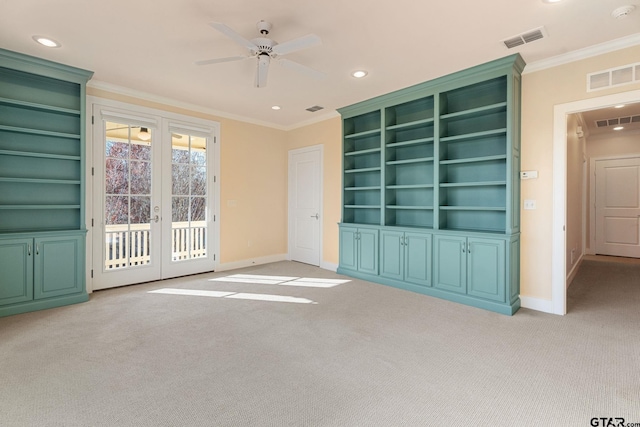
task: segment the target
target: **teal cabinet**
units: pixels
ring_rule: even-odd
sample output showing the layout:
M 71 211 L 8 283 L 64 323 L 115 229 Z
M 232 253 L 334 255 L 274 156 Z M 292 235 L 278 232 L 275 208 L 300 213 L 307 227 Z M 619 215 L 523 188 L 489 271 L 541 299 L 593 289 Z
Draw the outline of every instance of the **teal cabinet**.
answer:
M 57 236 L 55 237 L 43 237 L 34 239 L 35 248 L 34 269 L 34 299 L 42 299 L 82 292 L 84 280 L 84 266 L 82 261 L 84 254 L 84 236 Z
M 467 260 L 468 274 L 467 293 L 468 295 L 500 302 L 505 302 L 506 280 L 506 275 L 507 271 L 505 267 L 506 258 L 505 249 L 506 243 L 504 239 L 469 238 L 467 244 Z
M 435 238 L 436 255 L 434 287 L 438 289 L 464 294 L 466 293 L 467 262 L 466 249 L 467 240 L 465 237 L 445 235 L 436 235 Z
M 92 72 L 1 49 L 0 51 L 0 316 L 14 314 L 84 301 L 88 299 L 85 289 L 85 219 L 86 165 L 85 142 L 86 82 L 92 77 Z
M 385 229 L 380 232 L 381 261 L 380 268 L 380 276 L 401 281 L 421 286 L 431 286 L 432 268 L 432 235 L 427 233 L 403 232 Z
M 15 314 L 36 310 L 61 306 L 89 300 L 84 285 L 84 265 L 85 237 L 84 232 L 66 233 L 54 232 L 56 233 L 45 233 L 35 238 L 0 238 L 0 269 L 3 273 L 0 277 L 0 316 Z
M 378 274 L 378 229 L 346 227 L 340 227 L 340 268 L 350 270 L 376 275 Z
M 520 55 L 516 54 L 338 109 L 343 121 L 343 181 L 339 271 L 355 277 L 443 298 L 511 315 L 519 309 L 520 157 L 520 126 L 521 74 L 525 65 Z M 360 227 L 376 230 L 381 240 L 362 234 Z M 379 270 L 375 263 L 376 245 L 379 245 Z
M 30 301 L 33 299 L 33 259 L 32 255 L 33 239 L 8 239 L 6 240 L 0 240 L 0 266 L 1 276 L 0 297 L 0 306 Z
M 435 242 L 437 250 L 434 288 L 500 302 L 505 302 L 506 271 L 505 266 L 506 258 L 505 251 L 506 243 L 504 239 L 493 239 L 474 237 L 464 237 L 452 235 L 436 235 Z

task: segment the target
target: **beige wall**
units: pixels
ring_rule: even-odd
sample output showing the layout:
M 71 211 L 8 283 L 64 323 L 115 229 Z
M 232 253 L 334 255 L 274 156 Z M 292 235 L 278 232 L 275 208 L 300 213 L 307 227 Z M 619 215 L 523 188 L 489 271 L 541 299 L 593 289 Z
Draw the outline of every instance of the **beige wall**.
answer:
M 567 209 L 566 213 L 567 217 L 566 226 L 566 276 L 568 277 L 571 272 L 582 255 L 583 245 L 583 234 L 584 192 L 585 184 L 584 180 L 585 156 L 585 137 L 579 137 L 576 133 L 577 127 L 583 125 L 578 115 L 574 114 L 567 117 Z M 572 260 L 572 251 L 574 252 Z
M 536 199 L 537 203 L 537 210 L 522 211 L 521 246 L 521 295 L 548 300 L 552 299 L 551 270 L 553 205 L 552 200 L 552 190 L 554 106 L 631 90 L 639 90 L 640 83 L 588 93 L 586 91 L 586 74 L 593 72 L 637 62 L 640 57 L 640 45 L 620 50 L 540 71 L 524 74 L 522 82 L 522 170 L 539 170 L 539 179 L 522 181 L 522 199 Z
M 219 122 L 221 144 L 220 178 L 221 227 L 220 234 L 221 264 L 287 254 L 287 132 L 271 128 L 228 119 L 116 94 L 88 87 L 87 93 L 94 96 Z

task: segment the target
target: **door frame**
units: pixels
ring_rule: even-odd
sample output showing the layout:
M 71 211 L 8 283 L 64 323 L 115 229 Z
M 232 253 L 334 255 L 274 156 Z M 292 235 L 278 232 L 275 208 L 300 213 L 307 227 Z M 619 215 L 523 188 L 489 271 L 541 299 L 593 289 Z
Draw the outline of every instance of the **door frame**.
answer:
M 590 158 L 590 163 L 589 186 L 590 186 L 589 197 L 590 202 L 596 201 L 595 188 L 596 181 L 595 170 L 597 161 L 618 160 L 640 158 L 640 151 L 636 154 L 632 154 L 597 157 Z M 589 225 L 590 234 L 589 243 L 589 254 L 593 256 L 596 252 L 595 248 L 596 242 L 596 238 L 595 234 L 596 230 L 596 207 L 595 203 L 589 203 L 590 218 Z
M 211 222 L 213 241 L 208 243 L 214 255 L 211 268 L 216 271 L 220 265 L 220 224 L 221 220 L 220 209 L 220 154 L 221 150 L 220 127 L 219 122 L 138 105 L 109 99 L 93 95 L 87 95 L 85 104 L 86 118 L 86 129 L 92 129 L 93 124 L 92 113 L 94 104 L 120 110 L 125 110 L 134 114 L 148 115 L 158 117 L 158 131 L 163 126 L 163 122 L 170 121 L 211 128 L 215 141 L 212 148 L 213 152 L 212 176 L 214 176 L 212 187 L 213 192 L 212 205 L 212 214 L 215 220 Z M 85 280 L 87 292 L 93 293 L 93 277 L 92 269 L 94 265 L 93 253 L 94 235 L 93 230 L 94 206 L 94 199 L 93 182 L 94 136 L 92 131 L 87 131 L 85 144 L 86 150 L 85 174 L 87 183 L 85 187 L 86 191 L 84 200 L 85 210 L 85 227 L 87 231 L 86 240 L 86 273 Z M 163 138 L 162 143 L 166 144 Z
M 287 180 L 288 192 L 288 239 L 287 260 L 292 260 L 291 251 L 293 244 L 293 231 L 294 223 L 293 206 L 295 206 L 294 200 L 294 196 L 290 182 L 292 178 L 292 159 L 294 155 L 312 152 L 318 152 L 320 165 L 319 170 L 319 209 L 320 216 L 318 233 L 319 249 L 319 266 L 323 266 L 323 233 L 324 211 L 323 205 L 324 193 L 324 145 L 319 144 L 311 146 L 289 150 L 288 153 L 288 176 Z
M 624 103 L 632 103 L 640 101 L 640 90 L 625 92 L 561 104 L 554 105 L 552 167 L 552 244 L 551 274 L 552 290 L 552 299 L 549 304 L 537 304 L 535 309 L 561 315 L 566 315 L 567 278 L 566 273 L 566 211 L 567 195 L 566 191 L 567 177 L 567 116 L 585 111 L 609 107 Z

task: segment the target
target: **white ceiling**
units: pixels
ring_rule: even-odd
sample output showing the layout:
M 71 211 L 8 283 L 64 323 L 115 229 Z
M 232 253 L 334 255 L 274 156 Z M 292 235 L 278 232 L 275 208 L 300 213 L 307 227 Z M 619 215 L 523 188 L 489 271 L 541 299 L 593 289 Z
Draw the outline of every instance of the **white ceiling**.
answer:
M 639 0 L 569 0 L 549 5 L 541 0 L 375 1 L 368 0 L 328 1 L 306 0 L 107 0 L 3 0 L 0 4 L 0 47 L 95 71 L 93 84 L 123 88 L 261 123 L 286 129 L 333 114 L 337 108 L 518 52 L 530 63 L 638 33 L 640 29 L 640 3 L 633 14 L 621 20 L 611 18 L 611 12 L 616 8 Z M 263 19 L 274 24 L 270 37 L 281 42 L 314 33 L 322 39 L 323 45 L 291 54 L 286 57 L 327 74 L 327 78 L 319 81 L 272 63 L 267 88 L 253 88 L 255 62 L 249 60 L 202 66 L 193 64 L 198 60 L 246 54 L 245 50 L 207 24 L 213 21 L 223 22 L 249 40 L 257 36 L 256 22 Z M 505 39 L 542 26 L 549 37 L 509 50 L 500 41 Z M 47 49 L 32 41 L 32 35 L 45 35 L 63 43 L 61 48 Z M 359 80 L 350 76 L 351 71 L 362 68 L 369 71 L 369 76 Z M 324 110 L 314 113 L 304 110 L 315 105 L 324 106 Z M 282 106 L 280 111 L 271 110 L 272 105 Z

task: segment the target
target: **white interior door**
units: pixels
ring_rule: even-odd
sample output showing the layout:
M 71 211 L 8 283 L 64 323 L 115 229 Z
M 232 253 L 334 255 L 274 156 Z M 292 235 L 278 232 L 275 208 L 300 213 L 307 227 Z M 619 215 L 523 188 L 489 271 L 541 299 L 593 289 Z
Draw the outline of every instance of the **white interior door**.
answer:
M 318 266 L 320 265 L 320 255 L 322 199 L 322 146 L 312 147 L 289 151 L 288 181 L 289 185 L 289 255 L 292 260 Z
M 596 182 L 596 254 L 640 258 L 640 158 L 626 158 L 623 159 L 600 160 L 596 162 L 595 178 Z
M 93 109 L 93 172 L 92 288 L 96 290 L 215 270 L 218 245 L 216 215 L 217 187 L 215 172 L 218 168 L 216 135 L 213 127 L 175 120 L 158 116 L 133 113 L 94 104 Z

